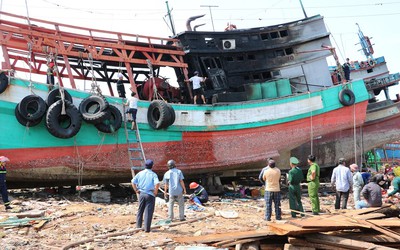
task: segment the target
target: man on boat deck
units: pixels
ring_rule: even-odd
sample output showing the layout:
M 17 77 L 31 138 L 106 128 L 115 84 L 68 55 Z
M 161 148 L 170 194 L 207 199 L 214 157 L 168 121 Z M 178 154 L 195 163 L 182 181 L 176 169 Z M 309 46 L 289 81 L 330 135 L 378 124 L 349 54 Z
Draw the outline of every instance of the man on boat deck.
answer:
M 343 64 L 343 69 L 346 81 L 350 81 L 350 68 L 351 70 L 350 66 L 351 68 L 350 62 L 348 57 L 346 60 L 346 63 Z
M 46 83 L 51 86 L 48 87 L 51 88 L 54 86 L 54 62 L 49 62 L 48 65 L 47 74 L 47 78 Z
M 194 97 L 193 102 L 195 104 L 197 104 L 197 96 L 201 96 L 204 105 L 205 103 L 206 105 L 206 100 L 205 100 L 203 88 L 201 86 L 201 82 L 203 82 L 207 79 L 206 78 L 200 77 L 198 76 L 199 72 L 195 70 L 194 74 L 195 75 L 188 80 L 184 80 L 187 82 L 192 82 L 193 86 L 193 93 Z
M 314 215 L 318 215 L 320 211 L 320 206 L 318 194 L 318 190 L 320 185 L 319 179 L 320 175 L 320 169 L 319 165 L 315 162 L 316 159 L 314 155 L 309 155 L 308 158 L 308 163 L 310 166 L 308 170 L 307 176 L 308 188 L 308 193 L 310 198 L 312 209 L 313 216 Z
M 136 221 L 136 228 L 142 228 L 143 220 L 143 214 L 144 216 L 144 232 L 150 232 L 150 229 L 153 215 L 155 206 L 155 198 L 157 195 L 160 184 L 157 175 L 151 170 L 153 166 L 153 161 L 149 159 L 145 163 L 145 169 L 139 172 L 132 180 L 132 186 L 139 200 L 139 204 Z
M 117 86 L 117 90 L 119 97 L 124 98 L 126 98 L 125 85 L 124 87 L 123 79 L 123 75 L 122 73 L 118 73 L 118 78 L 119 78 L 116 84 Z
M 6 184 L 6 164 L 9 160 L 8 158 L 4 156 L 0 156 L 0 190 L 2 197 L 6 210 L 11 209 L 13 208 L 10 206 L 10 202 L 8 198 L 8 192 Z

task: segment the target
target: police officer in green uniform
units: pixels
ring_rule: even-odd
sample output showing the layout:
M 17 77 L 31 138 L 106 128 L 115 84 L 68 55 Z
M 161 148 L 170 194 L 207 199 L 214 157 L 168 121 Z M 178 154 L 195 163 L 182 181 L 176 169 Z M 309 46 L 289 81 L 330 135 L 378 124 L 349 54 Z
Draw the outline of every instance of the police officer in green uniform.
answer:
M 301 189 L 300 184 L 301 182 L 304 178 L 302 171 L 297 165 L 299 164 L 299 160 L 295 157 L 291 157 L 290 160 L 290 165 L 291 169 L 288 174 L 289 190 L 289 205 L 291 210 L 291 215 L 294 219 L 295 218 L 297 213 L 294 211 L 304 212 L 301 200 Z M 302 218 L 305 214 L 301 214 Z
M 6 209 L 11 209 L 10 202 L 8 198 L 8 192 L 6 184 L 6 172 L 7 174 L 6 166 L 6 162 L 10 161 L 9 160 L 8 158 L 4 156 L 0 156 L 0 190 L 4 204 Z
M 313 155 L 309 155 L 308 158 L 308 163 L 310 166 L 308 170 L 307 176 L 308 188 L 308 193 L 310 198 L 312 209 L 313 216 L 314 215 L 318 215 L 320 211 L 320 206 L 318 194 L 318 190 L 320 185 L 319 179 L 320 175 L 320 169 L 319 165 L 315 162 L 315 156 Z

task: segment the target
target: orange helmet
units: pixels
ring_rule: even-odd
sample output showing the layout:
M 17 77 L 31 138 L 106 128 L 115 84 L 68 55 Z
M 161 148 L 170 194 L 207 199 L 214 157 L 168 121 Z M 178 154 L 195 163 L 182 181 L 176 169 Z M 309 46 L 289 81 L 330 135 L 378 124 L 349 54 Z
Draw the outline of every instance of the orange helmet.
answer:
M 196 189 L 199 185 L 199 184 L 195 182 L 191 182 L 189 186 L 190 189 Z

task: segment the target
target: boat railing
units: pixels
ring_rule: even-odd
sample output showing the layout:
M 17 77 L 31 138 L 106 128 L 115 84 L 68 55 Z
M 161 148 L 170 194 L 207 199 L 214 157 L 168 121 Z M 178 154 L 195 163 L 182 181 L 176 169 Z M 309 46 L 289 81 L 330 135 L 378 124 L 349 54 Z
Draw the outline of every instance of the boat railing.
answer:
M 171 38 L 164 38 L 119 32 L 108 31 L 97 29 L 87 28 L 71 25 L 64 24 L 33 18 L 29 18 L 22 16 L 0 11 L 1 18 L 0 20 L 0 24 L 8 26 L 29 27 L 30 30 L 59 35 L 66 37 L 70 36 L 75 38 L 81 36 L 79 38 L 102 42 L 118 43 L 124 44 L 137 42 L 152 45 L 171 45 L 176 44 L 178 40 Z
M 397 84 L 400 80 L 400 73 L 396 73 L 394 74 L 390 74 L 389 76 L 377 79 L 373 79 L 365 82 L 368 91 L 369 90 L 385 87 Z

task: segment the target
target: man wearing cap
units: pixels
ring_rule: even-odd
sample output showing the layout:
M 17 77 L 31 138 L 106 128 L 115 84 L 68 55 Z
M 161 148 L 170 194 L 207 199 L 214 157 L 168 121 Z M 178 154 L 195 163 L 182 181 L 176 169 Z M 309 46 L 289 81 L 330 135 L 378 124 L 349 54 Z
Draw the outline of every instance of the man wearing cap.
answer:
M 362 176 L 360 172 L 359 173 L 359 168 L 357 164 L 351 164 L 350 167 L 351 172 L 353 172 L 353 188 L 354 204 L 356 204 L 358 200 L 359 202 L 360 200 L 360 194 L 362 189 L 364 185 L 364 181 Z
M 165 194 L 164 192 L 165 199 L 169 198 L 168 201 L 168 219 L 172 221 L 174 218 L 174 204 L 176 200 L 178 202 L 179 210 L 179 217 L 180 221 L 185 221 L 184 212 L 184 194 L 186 194 L 186 190 L 184 182 L 184 177 L 182 171 L 176 168 L 176 162 L 173 160 L 169 160 L 167 163 L 169 170 L 165 173 L 163 178 L 164 188 Z
M 346 162 L 347 161 L 343 158 L 339 158 L 338 162 L 338 166 L 334 168 L 331 178 L 331 181 L 332 187 L 335 187 L 336 193 L 335 209 L 347 209 L 347 203 L 349 195 L 349 193 L 353 184 L 353 178 L 351 172 L 349 168 L 345 166 Z
M 193 86 L 193 97 L 194 95 L 193 103 L 196 104 L 197 104 L 197 96 L 200 95 L 204 105 L 206 102 L 204 95 L 204 92 L 201 86 L 201 82 L 203 82 L 207 79 L 205 78 L 197 76 L 199 75 L 199 71 L 195 71 L 193 76 L 187 81 L 185 82 L 192 82 Z
M 116 84 L 117 88 L 117 91 L 119 95 L 119 97 L 124 98 L 126 98 L 126 94 L 124 85 L 123 80 L 123 75 L 122 73 L 118 73 L 118 78 L 120 79 L 118 79 Z
M 294 211 L 298 211 L 303 213 L 304 211 L 301 200 L 301 188 L 300 184 L 304 177 L 301 169 L 298 167 L 299 161 L 296 157 L 291 157 L 290 160 L 290 165 L 291 169 L 288 174 L 289 190 L 289 204 L 291 211 L 291 215 L 294 219 L 295 218 L 297 213 Z M 301 214 L 302 218 L 305 214 Z
M 280 185 L 281 171 L 275 165 L 275 160 L 269 160 L 269 168 L 264 171 L 263 179 L 265 183 L 265 194 L 264 196 L 266 204 L 265 221 L 271 221 L 272 207 L 272 202 L 274 203 L 276 220 L 281 220 L 281 204 Z
M 145 169 L 139 172 L 132 180 L 132 186 L 139 200 L 139 204 L 137 216 L 136 221 L 136 228 L 142 228 L 143 218 L 144 213 L 144 232 L 150 232 L 150 229 L 153 215 L 155 206 L 155 198 L 157 195 L 160 184 L 157 175 L 151 170 L 153 166 L 153 161 L 149 159 L 145 161 Z
M 6 184 L 6 175 L 7 171 L 6 170 L 6 164 L 9 160 L 8 158 L 4 156 L 0 156 L 0 190 L 2 197 L 6 210 L 11 209 L 10 202 L 8 198 L 8 192 Z
M 320 206 L 318 194 L 318 190 L 320 185 L 319 179 L 320 175 L 320 169 L 319 165 L 315 162 L 316 159 L 314 155 L 309 155 L 307 159 L 308 163 L 310 166 L 307 173 L 307 180 L 308 192 L 312 208 L 312 211 L 313 215 L 318 215 L 320 211 Z

